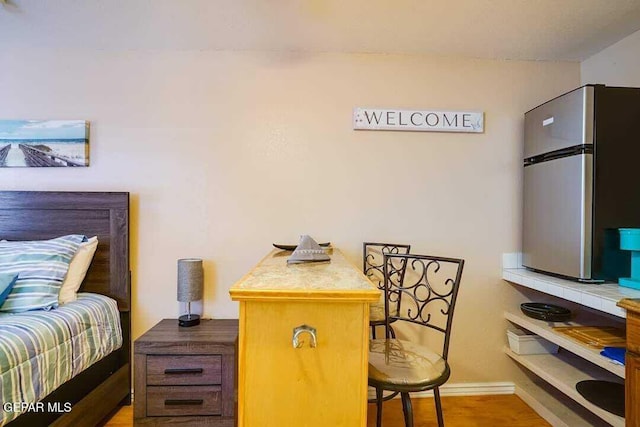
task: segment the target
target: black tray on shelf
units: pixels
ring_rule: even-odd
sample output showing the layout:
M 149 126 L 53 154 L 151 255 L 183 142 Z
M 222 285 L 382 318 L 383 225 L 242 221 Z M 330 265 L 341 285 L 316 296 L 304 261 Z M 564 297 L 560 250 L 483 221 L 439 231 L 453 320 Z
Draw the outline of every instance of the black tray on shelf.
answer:
M 282 250 L 291 251 L 295 250 L 298 245 L 288 245 L 272 243 L 274 247 Z M 327 247 L 330 246 L 330 242 L 325 242 L 327 243 L 319 243 L 319 246 L 323 247 Z
M 561 322 L 568 321 L 571 317 L 571 311 L 563 307 L 551 304 L 543 303 L 532 302 L 521 304 L 521 310 L 526 316 L 541 320 L 556 322 Z
M 603 409 L 620 417 L 625 417 L 625 387 L 623 383 L 617 383 L 601 380 L 586 380 L 576 383 L 576 389 L 580 395 L 590 402 L 598 407 Z

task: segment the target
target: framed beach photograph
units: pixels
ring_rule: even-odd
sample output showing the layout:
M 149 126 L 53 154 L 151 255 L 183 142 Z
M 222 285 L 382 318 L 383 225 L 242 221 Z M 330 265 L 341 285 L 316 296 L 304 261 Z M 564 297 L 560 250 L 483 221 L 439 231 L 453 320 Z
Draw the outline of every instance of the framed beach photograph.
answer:
M 84 167 L 89 166 L 89 122 L 82 120 L 0 120 L 0 167 Z

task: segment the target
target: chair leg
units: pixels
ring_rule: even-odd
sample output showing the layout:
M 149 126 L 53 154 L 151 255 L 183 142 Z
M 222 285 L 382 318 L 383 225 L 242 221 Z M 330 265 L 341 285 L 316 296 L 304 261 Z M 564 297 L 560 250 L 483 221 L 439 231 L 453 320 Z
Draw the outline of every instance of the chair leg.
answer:
M 395 329 L 394 331 L 393 327 L 389 326 L 390 333 L 391 337 L 395 339 L 396 338 Z
M 381 427 L 382 425 L 382 414 L 383 394 L 383 390 L 380 388 L 376 388 L 376 402 L 377 412 L 376 425 L 377 427 Z
M 439 388 L 437 387 L 433 389 L 434 394 L 434 398 L 436 409 L 437 418 L 439 427 L 444 427 L 444 423 L 442 409 L 440 397 Z
M 374 324 L 371 328 L 372 332 L 372 339 L 376 339 L 376 327 Z
M 409 394 L 410 393 L 404 392 L 401 395 L 404 415 L 405 423 L 405 427 L 413 427 L 413 421 L 412 406 Z

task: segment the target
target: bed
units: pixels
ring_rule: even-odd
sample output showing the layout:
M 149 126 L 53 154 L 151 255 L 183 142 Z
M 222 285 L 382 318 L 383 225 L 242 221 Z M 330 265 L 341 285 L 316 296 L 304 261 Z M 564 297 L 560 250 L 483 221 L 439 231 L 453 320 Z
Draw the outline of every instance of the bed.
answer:
M 42 240 L 70 234 L 82 234 L 88 236 L 97 236 L 99 243 L 91 265 L 81 287 L 77 304 L 72 303 L 31 318 L 20 325 L 19 316 L 15 316 L 12 321 L 27 330 L 33 322 L 68 322 L 62 316 L 96 318 L 98 323 L 104 323 L 109 316 L 119 318 L 121 335 L 107 333 L 107 337 L 97 338 L 91 330 L 78 330 L 79 334 L 88 336 L 101 344 L 97 355 L 88 356 L 88 367 L 50 393 L 41 401 L 43 410 L 28 411 L 5 425 L 11 427 L 30 426 L 90 426 L 98 424 L 102 419 L 121 405 L 130 404 L 131 380 L 130 355 L 130 335 L 131 303 L 129 257 L 129 194 L 110 192 L 0 192 L 0 239 L 15 240 Z M 110 316 L 101 304 L 111 304 Z M 90 324 L 89 319 L 80 324 Z

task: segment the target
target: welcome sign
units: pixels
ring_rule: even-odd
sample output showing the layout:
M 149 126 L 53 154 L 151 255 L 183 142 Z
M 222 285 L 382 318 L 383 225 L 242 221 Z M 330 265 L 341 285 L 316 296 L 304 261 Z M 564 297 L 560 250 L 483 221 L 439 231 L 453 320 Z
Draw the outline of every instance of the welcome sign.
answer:
M 414 131 L 459 132 L 482 133 L 484 125 L 484 112 L 448 111 L 413 110 L 355 108 L 353 114 L 353 130 L 379 130 Z

